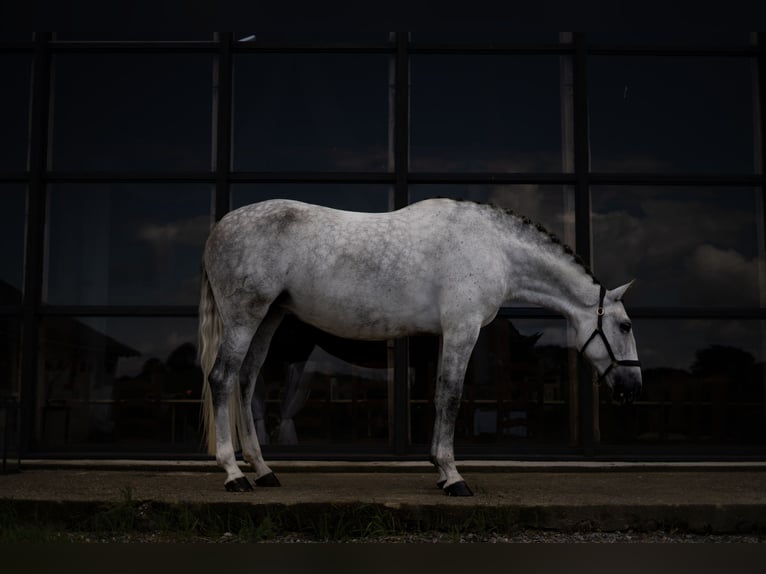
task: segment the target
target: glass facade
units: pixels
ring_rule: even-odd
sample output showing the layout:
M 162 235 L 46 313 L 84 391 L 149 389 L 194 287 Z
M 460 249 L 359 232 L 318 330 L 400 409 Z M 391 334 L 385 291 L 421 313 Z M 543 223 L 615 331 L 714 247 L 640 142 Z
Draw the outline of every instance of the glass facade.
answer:
M 498 26 L 481 32 L 335 34 L 309 29 L 285 33 L 247 32 L 171 36 L 55 33 L 9 38 L 0 48 L 0 125 L 0 405 L 20 421 L 20 444 L 24 455 L 204 457 L 199 427 L 201 372 L 196 355 L 200 265 L 204 242 L 213 224 L 231 209 L 270 198 L 288 198 L 352 211 L 387 212 L 433 196 L 498 204 L 537 221 L 574 248 L 608 288 L 637 279 L 626 298 L 643 366 L 644 391 L 632 405 L 617 405 L 572 349 L 566 319 L 550 311 L 507 300 L 495 320 L 483 330 L 469 364 L 456 433 L 458 457 L 749 457 L 766 455 L 766 257 L 764 149 L 766 87 L 763 34 L 691 33 L 644 35 L 510 33 Z M 423 458 L 431 441 L 438 337 L 416 336 L 401 341 L 359 342 L 338 339 L 288 317 L 275 335 L 251 408 L 266 457 Z

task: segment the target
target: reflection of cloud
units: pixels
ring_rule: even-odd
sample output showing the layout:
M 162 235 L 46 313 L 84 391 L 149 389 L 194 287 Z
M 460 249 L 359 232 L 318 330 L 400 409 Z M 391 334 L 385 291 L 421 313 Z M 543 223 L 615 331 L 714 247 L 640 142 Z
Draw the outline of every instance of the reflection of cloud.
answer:
M 617 205 L 634 209 L 593 213 L 594 235 L 594 266 L 597 275 L 604 281 L 620 283 L 638 276 L 636 295 L 651 303 L 705 305 L 759 304 L 758 286 L 759 258 L 751 255 L 755 247 L 754 226 L 758 224 L 748 200 L 740 200 L 724 207 L 713 201 L 664 199 L 649 197 L 642 201 L 621 201 Z
M 137 230 L 137 237 L 152 244 L 156 247 L 163 247 L 170 244 L 199 246 L 203 244 L 210 230 L 211 221 L 209 216 L 198 216 L 198 217 L 162 224 L 148 223 Z
M 412 151 L 412 169 L 416 171 L 437 172 L 472 172 L 521 173 L 558 172 L 563 169 L 561 153 L 545 152 L 522 154 L 510 149 L 507 153 L 483 153 L 479 156 L 475 156 L 476 151 L 472 151 L 470 146 L 452 146 L 439 149 L 432 146 L 418 146 L 414 144 Z

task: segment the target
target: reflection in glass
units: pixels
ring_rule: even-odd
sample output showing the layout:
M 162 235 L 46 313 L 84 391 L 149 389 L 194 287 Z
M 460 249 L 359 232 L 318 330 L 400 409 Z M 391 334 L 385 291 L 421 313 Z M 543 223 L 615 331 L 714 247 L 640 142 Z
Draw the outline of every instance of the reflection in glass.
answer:
M 193 318 L 100 318 L 56 317 L 43 320 L 40 333 L 40 367 L 37 394 L 38 404 L 36 436 L 39 447 L 46 449 L 98 447 L 120 450 L 165 448 L 194 451 L 200 449 L 199 422 L 199 400 L 201 393 L 202 375 L 196 359 L 197 320 Z
M 262 373 L 263 381 L 258 383 L 252 406 L 260 443 L 284 446 L 311 444 L 343 443 L 388 445 L 391 425 L 389 400 L 393 395 L 393 368 L 386 342 L 351 341 L 329 335 L 303 323 L 293 317 L 287 317 L 275 334 Z
M 523 31 L 513 31 L 508 29 L 506 20 L 501 19 L 487 20 L 480 29 L 470 30 L 464 27 L 451 30 L 439 26 L 438 30 L 411 33 L 412 40 L 418 43 L 461 44 L 526 44 L 555 43 L 572 40 L 565 36 L 560 35 L 566 33 Z
M 569 59 L 555 56 L 467 56 L 419 55 L 412 58 L 412 75 L 411 166 L 414 171 L 523 172 L 552 172 L 571 171 L 567 157 L 567 142 L 571 93 Z
M 751 32 L 706 32 L 694 30 L 685 30 L 675 29 L 671 31 L 611 32 L 588 33 L 587 41 L 592 44 L 639 46 L 681 46 L 710 48 L 715 47 L 744 47 L 756 44 L 756 34 Z
M 639 399 L 631 406 L 619 406 L 610 402 L 610 393 L 602 388 L 600 412 L 600 434 L 602 444 L 642 444 L 685 445 L 720 444 L 739 445 L 766 444 L 766 404 L 764 400 L 765 375 L 764 368 L 764 323 L 757 321 L 707 320 L 634 320 L 639 355 L 642 362 L 643 390 Z
M 20 344 L 20 327 L 18 319 L 0 319 L 0 400 L 4 397 L 14 397 L 18 398 L 19 392 Z M 0 433 L 2 433 L 2 426 L 0 426 Z M 0 448 L 2 448 L 2 443 L 0 443 Z
M 574 438 L 572 426 L 576 418 L 571 411 L 573 404 L 570 399 L 576 391 L 575 378 L 570 372 L 574 367 L 574 356 L 568 348 L 565 322 L 561 320 L 510 319 L 499 317 L 482 330 L 468 367 L 462 402 L 455 433 L 456 442 L 467 445 L 498 444 L 513 446 L 532 444 L 566 447 Z M 411 375 L 410 400 L 411 424 L 411 440 L 413 444 L 430 444 L 434 419 L 433 395 L 436 378 L 438 337 L 417 337 L 410 339 Z
M 763 303 L 764 241 L 763 218 L 760 190 L 749 188 L 632 187 L 596 187 L 591 190 L 592 202 L 593 255 L 594 271 L 601 281 L 610 286 L 620 285 L 633 278 L 638 279 L 627 297 L 631 304 L 658 306 L 759 306 Z
M 210 187 L 203 184 L 56 184 L 49 187 L 45 301 L 54 304 L 196 304 L 199 296 L 199 271 L 203 246 L 210 228 Z
M 213 41 L 213 34 L 209 32 L 203 33 L 177 32 L 165 28 L 161 33 L 155 32 L 147 32 L 138 30 L 127 33 L 123 32 L 100 31 L 96 32 L 56 32 L 54 38 L 58 41 L 168 41 Z
M 24 263 L 26 204 L 26 186 L 19 184 L 0 184 L 0 305 L 7 304 L 16 304 L 21 303 Z
M 324 44 L 328 45 L 347 44 L 363 44 L 387 42 L 393 33 L 381 32 L 375 32 L 353 29 L 349 29 L 345 31 L 333 31 L 317 26 L 312 22 L 310 26 L 304 27 L 297 23 L 285 31 L 241 32 L 234 32 L 236 42 L 273 42 L 299 44 Z
M 248 204 L 271 199 L 290 199 L 349 211 L 372 212 L 384 212 L 389 210 L 393 202 L 393 192 L 391 186 L 372 184 L 278 184 L 232 184 L 231 200 L 232 210 Z
M 544 225 L 547 229 L 561 238 L 567 244 L 574 245 L 574 206 L 573 191 L 571 187 L 532 184 L 520 185 L 449 184 L 443 185 L 409 185 L 409 198 L 411 203 L 434 197 L 444 197 L 488 203 L 513 210 L 518 214 L 529 218 Z
M 702 173 L 729 173 L 752 174 L 756 166 L 755 130 L 754 61 L 748 58 L 698 58 L 618 56 L 594 56 L 589 59 L 589 121 L 592 167 L 595 172 Z
M 279 171 L 283 170 L 386 171 L 390 169 L 389 122 L 389 109 L 393 96 L 389 83 L 389 57 L 384 55 L 337 55 L 315 54 L 292 55 L 252 54 L 236 56 L 234 74 L 234 169 L 240 170 Z
M 209 170 L 211 166 L 211 136 L 213 59 L 206 55 L 150 54 L 62 54 L 54 57 L 52 169 L 61 170 L 137 170 L 146 171 Z
M 0 69 L 3 75 L 0 85 L 0 139 L 0 171 L 25 171 L 27 167 L 30 91 L 31 58 L 27 56 L 8 54 L 1 54 L 0 59 Z

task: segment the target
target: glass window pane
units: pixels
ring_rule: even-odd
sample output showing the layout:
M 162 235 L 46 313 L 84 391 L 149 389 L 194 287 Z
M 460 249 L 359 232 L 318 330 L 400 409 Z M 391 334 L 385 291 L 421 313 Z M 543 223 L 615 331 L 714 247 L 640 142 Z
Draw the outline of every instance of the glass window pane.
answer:
M 232 210 L 245 205 L 269 199 L 291 199 L 350 211 L 371 212 L 384 212 L 389 210 L 392 203 L 393 192 L 390 186 L 373 184 L 277 184 L 238 184 L 232 185 L 231 200 Z
M 276 332 L 262 371 L 263 383 L 258 384 L 253 402 L 253 412 L 261 444 L 276 445 L 283 449 L 298 445 L 347 444 L 388 446 L 391 433 L 391 401 L 393 397 L 393 360 L 386 342 L 351 341 L 326 334 L 291 317 L 287 317 Z
M 0 305 L 7 304 L 17 304 L 21 302 L 23 281 L 26 221 L 26 186 L 19 184 L 0 184 Z
M 412 71 L 411 168 L 417 171 L 559 172 L 568 170 L 566 159 L 568 146 L 564 142 L 570 131 L 565 124 L 572 122 L 568 115 L 570 93 L 568 59 L 554 56 L 442 56 L 421 55 L 412 57 Z
M 568 349 L 566 323 L 562 320 L 513 319 L 499 317 L 482 330 L 468 367 L 462 402 L 455 433 L 456 445 L 500 444 L 509 446 L 540 445 L 567 447 L 575 436 L 573 426 L 577 416 L 571 411 L 575 404 L 569 399 L 577 392 L 571 370 L 575 368 L 576 354 Z M 438 347 L 438 337 L 416 337 L 410 339 L 410 384 L 411 444 L 430 444 L 434 419 L 433 401 Z
M 392 152 L 389 143 L 389 109 L 394 95 L 390 87 L 389 57 L 384 55 L 334 55 L 318 54 L 289 55 L 256 54 L 235 56 L 234 87 L 234 169 L 242 170 L 279 171 L 283 170 L 384 171 L 391 169 Z
M 627 297 L 631 304 L 655 306 L 760 306 L 763 302 L 764 239 L 762 198 L 760 190 L 748 188 L 633 187 L 594 187 L 592 193 L 593 266 L 596 276 L 611 288 L 636 277 L 636 283 Z
M 19 392 L 20 354 L 20 322 L 16 319 L 8 318 L 0 319 L 0 401 L 2 397 L 16 397 L 18 400 Z M 3 431 L 2 426 L 0 428 L 0 435 Z
M 332 31 L 316 26 L 313 21 L 307 26 L 298 25 L 292 27 L 287 31 L 235 32 L 235 42 L 272 42 L 302 44 L 358 44 L 388 42 L 391 32 L 368 31 L 352 29 L 345 31 Z
M 197 318 L 102 318 L 54 317 L 43 320 L 40 335 L 40 369 L 38 390 L 37 443 L 41 449 L 106 449 L 110 451 L 159 450 L 199 451 L 201 443 L 199 432 L 199 400 L 201 395 L 202 375 L 196 360 Z
M 555 234 L 568 244 L 574 245 L 574 196 L 572 187 L 534 184 L 522 185 L 447 184 L 409 185 L 409 199 L 411 203 L 434 197 L 444 197 L 488 203 L 514 210 L 517 214 L 528 217 L 534 221 L 542 224 L 551 232 Z
M 644 387 L 641 396 L 633 405 L 625 407 L 611 404 L 609 391 L 602 388 L 600 414 L 601 443 L 606 444 L 653 444 L 673 446 L 724 444 L 733 445 L 766 445 L 766 416 L 764 362 L 764 323 L 759 321 L 703 320 L 647 320 L 633 320 L 642 370 Z
M 148 171 L 209 170 L 211 166 L 213 69 L 213 57 L 204 55 L 156 54 L 64 54 L 54 58 L 54 75 L 52 168 L 58 170 L 131 170 Z
M 124 32 L 99 31 L 95 32 L 56 32 L 54 38 L 58 41 L 213 41 L 213 33 L 209 32 L 198 33 L 188 32 L 178 32 L 166 29 L 161 32 L 136 31 L 132 31 L 128 33 Z
M 0 171 L 23 171 L 27 169 L 30 89 L 31 59 L 27 56 L 8 54 L 1 54 L 0 59 L 0 68 L 3 72 L 3 79 L 0 83 L 0 137 Z
M 464 27 L 450 30 L 440 26 L 436 30 L 412 33 L 412 40 L 418 43 L 461 44 L 528 44 L 572 42 L 566 35 L 563 40 L 561 34 L 569 33 L 518 31 L 509 30 L 506 20 L 499 19 L 483 23 L 480 29 L 469 30 Z
M 705 58 L 596 56 L 589 59 L 589 117 L 592 169 L 597 172 L 698 173 L 754 173 L 757 163 L 755 140 L 755 61 L 748 58 Z
M 745 47 L 756 43 L 754 32 L 706 32 L 691 30 L 672 30 L 674 31 L 626 32 L 589 33 L 587 39 L 589 43 L 596 44 L 639 46 L 682 46 L 708 48 Z
M 199 272 L 203 246 L 210 229 L 211 190 L 209 186 L 200 184 L 57 184 L 49 188 L 45 301 L 54 304 L 87 304 L 192 305 L 197 303 L 199 296 Z

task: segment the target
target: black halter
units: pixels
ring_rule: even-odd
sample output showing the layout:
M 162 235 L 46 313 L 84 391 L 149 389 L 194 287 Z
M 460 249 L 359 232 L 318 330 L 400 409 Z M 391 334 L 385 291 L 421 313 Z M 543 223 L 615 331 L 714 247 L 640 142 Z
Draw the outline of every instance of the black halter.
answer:
M 609 342 L 602 329 L 602 325 L 603 317 L 605 313 L 604 308 L 604 300 L 606 293 L 606 288 L 602 285 L 600 289 L 599 303 L 597 311 L 597 327 L 580 350 L 580 356 L 584 353 L 589 344 L 598 336 L 600 336 L 609 355 L 611 362 L 605 371 L 599 376 L 599 382 L 604 379 L 611 370 L 616 366 L 621 366 L 640 367 L 641 363 L 637 360 L 617 360 Z

